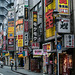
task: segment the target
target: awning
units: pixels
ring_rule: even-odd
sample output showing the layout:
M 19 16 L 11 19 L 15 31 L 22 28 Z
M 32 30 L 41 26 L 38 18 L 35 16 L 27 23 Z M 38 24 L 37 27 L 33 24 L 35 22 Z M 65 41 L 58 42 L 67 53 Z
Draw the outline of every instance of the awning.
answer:
M 22 58 L 23 58 L 23 54 L 21 54 L 17 57 Z

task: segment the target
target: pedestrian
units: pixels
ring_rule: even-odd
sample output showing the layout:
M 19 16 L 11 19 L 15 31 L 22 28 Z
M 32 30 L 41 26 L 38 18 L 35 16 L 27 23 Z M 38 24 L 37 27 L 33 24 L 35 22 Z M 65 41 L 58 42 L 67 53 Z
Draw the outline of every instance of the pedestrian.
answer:
M 13 70 L 13 65 L 14 65 L 13 61 L 11 61 L 11 70 Z

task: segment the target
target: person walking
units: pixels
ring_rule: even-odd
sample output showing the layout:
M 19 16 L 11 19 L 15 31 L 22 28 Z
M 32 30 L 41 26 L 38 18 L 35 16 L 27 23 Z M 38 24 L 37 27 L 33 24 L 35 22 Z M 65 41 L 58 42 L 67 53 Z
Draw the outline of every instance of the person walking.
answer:
M 13 61 L 11 61 L 11 70 L 13 70 L 13 65 L 14 65 Z

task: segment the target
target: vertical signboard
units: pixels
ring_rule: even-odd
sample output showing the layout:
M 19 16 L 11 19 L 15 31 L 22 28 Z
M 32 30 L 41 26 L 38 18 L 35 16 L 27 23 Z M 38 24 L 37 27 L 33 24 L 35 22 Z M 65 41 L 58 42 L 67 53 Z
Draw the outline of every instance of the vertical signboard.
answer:
M 53 24 L 53 10 L 55 10 L 56 6 L 56 0 L 45 0 L 45 24 L 46 22 L 45 26 L 46 24 L 45 29 L 46 33 L 45 31 L 45 39 L 46 37 L 45 41 L 46 40 L 55 35 L 55 26 Z
M 28 20 L 28 7 L 25 7 L 25 20 Z
M 74 48 L 74 35 L 70 34 L 65 34 L 64 37 L 64 46 L 67 48 Z
M 37 11 L 33 11 L 33 41 L 36 42 L 37 42 Z
M 69 0 L 58 0 L 58 9 L 59 13 L 65 15 L 69 15 L 70 14 L 69 11 Z

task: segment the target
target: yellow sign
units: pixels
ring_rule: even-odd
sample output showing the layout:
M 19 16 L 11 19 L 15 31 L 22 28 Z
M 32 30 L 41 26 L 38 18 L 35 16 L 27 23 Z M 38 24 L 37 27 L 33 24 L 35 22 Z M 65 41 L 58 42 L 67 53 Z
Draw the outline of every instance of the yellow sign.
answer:
M 58 10 L 60 14 L 69 14 L 69 5 L 68 0 L 58 0 Z
M 54 10 L 56 7 L 56 0 L 54 0 L 50 3 L 47 2 L 47 0 L 45 0 L 45 16 L 49 9 L 50 10 Z M 49 28 L 47 29 L 46 27 L 46 34 L 45 32 L 46 35 L 46 39 L 51 37 L 55 35 L 55 26 Z M 46 18 L 45 21 L 47 20 Z
M 18 47 L 23 47 L 23 39 L 18 39 Z
M 14 33 L 8 33 L 8 38 L 14 38 Z
M 51 37 L 55 35 L 55 26 L 52 27 L 48 29 L 46 29 L 46 38 L 47 38 Z
M 8 27 L 8 33 L 14 33 L 14 27 Z

